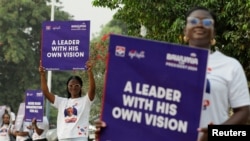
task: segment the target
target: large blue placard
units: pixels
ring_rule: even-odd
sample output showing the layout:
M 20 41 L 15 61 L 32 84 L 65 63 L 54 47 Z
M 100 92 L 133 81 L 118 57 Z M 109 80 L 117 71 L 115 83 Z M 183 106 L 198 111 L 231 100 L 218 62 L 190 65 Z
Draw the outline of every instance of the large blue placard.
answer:
M 41 53 L 42 57 L 42 65 L 48 70 L 81 70 L 85 69 L 85 63 L 89 58 L 89 51 L 90 29 L 90 21 L 45 21 L 42 25 L 42 48 Z
M 107 125 L 100 137 L 100 141 L 184 141 L 186 140 L 193 141 L 197 140 L 198 133 L 197 129 L 199 126 L 202 103 L 206 74 L 207 62 L 209 51 L 205 49 L 196 48 L 175 44 L 117 35 L 111 35 L 110 38 L 105 86 L 103 97 L 101 119 L 105 121 Z

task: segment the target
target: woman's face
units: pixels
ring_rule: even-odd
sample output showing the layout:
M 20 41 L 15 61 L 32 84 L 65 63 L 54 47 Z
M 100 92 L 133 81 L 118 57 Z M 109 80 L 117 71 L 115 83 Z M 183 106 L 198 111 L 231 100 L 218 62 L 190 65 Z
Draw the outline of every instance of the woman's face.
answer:
M 3 123 L 8 124 L 10 123 L 10 116 L 8 114 L 4 114 L 3 119 Z
M 185 36 L 189 39 L 189 45 L 192 46 L 204 48 L 210 48 L 212 38 L 213 40 L 214 38 L 214 21 L 212 17 L 208 11 L 202 10 L 195 10 L 186 18 L 187 22 L 184 32 Z
M 75 79 L 71 79 L 68 84 L 68 90 L 71 95 L 72 98 L 76 98 L 80 96 L 81 86 L 79 82 Z

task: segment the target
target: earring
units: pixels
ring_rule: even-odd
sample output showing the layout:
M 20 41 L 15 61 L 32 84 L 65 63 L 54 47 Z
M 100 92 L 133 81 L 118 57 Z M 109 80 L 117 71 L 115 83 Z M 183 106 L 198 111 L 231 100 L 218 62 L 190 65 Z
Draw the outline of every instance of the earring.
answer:
M 216 40 L 214 39 L 213 39 L 210 41 L 211 45 L 215 45 L 216 44 Z
M 185 36 L 184 35 L 183 39 L 186 44 L 189 40 L 189 38 Z

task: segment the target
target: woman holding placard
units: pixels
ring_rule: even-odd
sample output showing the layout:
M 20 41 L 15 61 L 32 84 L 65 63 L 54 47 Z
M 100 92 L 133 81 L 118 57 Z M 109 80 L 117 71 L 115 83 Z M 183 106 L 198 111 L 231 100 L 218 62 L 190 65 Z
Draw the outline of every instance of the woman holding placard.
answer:
M 93 102 L 95 95 L 95 82 L 92 70 L 92 63 L 89 61 L 86 62 L 86 67 L 89 80 L 89 86 L 88 93 L 84 96 L 82 96 L 82 87 L 83 83 L 81 78 L 78 76 L 71 76 L 68 80 L 66 84 L 67 84 L 67 88 L 68 98 L 66 98 L 60 97 L 49 92 L 46 80 L 45 71 L 45 70 L 42 65 L 41 67 L 40 65 L 39 70 L 41 78 L 41 88 L 45 97 L 52 103 L 54 107 L 58 108 L 57 127 L 57 133 L 59 141 L 87 141 L 88 139 L 88 135 L 89 117 L 91 106 Z
M 203 95 L 203 102 L 200 123 L 200 127 L 198 129 L 199 135 L 198 141 L 208 141 L 208 128 L 207 128 L 209 124 L 223 125 L 227 125 L 246 124 L 249 114 L 249 109 L 250 101 L 249 94 L 248 85 L 244 71 L 239 61 L 234 58 L 225 55 L 221 52 L 217 50 L 213 52 L 210 47 L 215 44 L 215 39 L 216 16 L 210 11 L 204 7 L 196 7 L 188 11 L 186 15 L 186 24 L 184 30 L 184 40 L 189 46 L 207 49 L 211 52 L 208 59 L 206 90 Z M 103 121 L 97 121 L 96 124 L 97 131 L 96 132 L 96 139 L 98 137 L 102 128 L 108 125 Z M 231 115 L 229 115 L 229 111 L 230 107 L 234 113 Z

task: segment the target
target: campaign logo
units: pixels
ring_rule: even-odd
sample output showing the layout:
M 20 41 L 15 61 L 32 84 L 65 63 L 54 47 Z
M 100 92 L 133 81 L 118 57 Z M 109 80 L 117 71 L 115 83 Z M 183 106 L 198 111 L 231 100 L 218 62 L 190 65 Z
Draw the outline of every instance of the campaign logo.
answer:
M 115 51 L 115 55 L 120 57 L 124 57 L 125 56 L 126 48 L 123 46 L 116 46 Z
M 203 101 L 203 110 L 206 110 L 209 105 L 210 105 L 210 101 L 206 99 L 204 100 Z
M 71 30 L 86 30 L 87 25 L 83 22 L 82 24 L 77 24 L 71 25 Z
M 212 68 L 210 67 L 207 68 L 207 73 L 211 73 L 212 72 Z
M 43 93 L 41 92 L 37 92 L 36 95 L 38 97 L 42 97 L 43 95 Z
M 134 50 L 129 51 L 129 52 L 128 56 L 129 55 L 131 59 L 135 58 L 142 59 L 140 58 L 145 58 L 145 51 L 139 51 L 141 52 Z
M 54 30 L 60 30 L 61 28 L 61 26 L 52 26 L 48 25 L 46 26 L 45 27 L 46 32 L 47 31 Z
M 46 26 L 46 28 L 45 26 L 46 30 L 51 30 L 51 26 Z
M 166 56 L 166 66 L 173 67 L 181 69 L 184 69 L 192 71 L 197 71 L 198 69 L 198 65 L 199 61 L 197 57 L 197 54 L 195 53 L 190 53 L 190 56 L 186 56 L 172 53 L 167 53 Z
M 61 26 L 55 26 L 51 29 L 54 30 L 60 30 L 61 28 Z
M 25 95 L 29 96 L 33 96 L 33 93 L 29 93 L 29 92 Z

